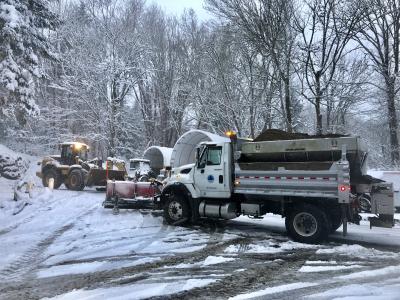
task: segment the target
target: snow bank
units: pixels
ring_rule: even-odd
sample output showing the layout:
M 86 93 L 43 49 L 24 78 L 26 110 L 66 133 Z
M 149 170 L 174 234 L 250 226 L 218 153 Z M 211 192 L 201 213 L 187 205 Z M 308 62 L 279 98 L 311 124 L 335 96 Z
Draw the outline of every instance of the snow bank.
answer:
M 26 155 L 21 155 L 10 149 L 0 144 L 0 177 L 3 177 L 7 179 L 14 180 L 19 179 L 25 173 L 29 166 L 29 160 Z

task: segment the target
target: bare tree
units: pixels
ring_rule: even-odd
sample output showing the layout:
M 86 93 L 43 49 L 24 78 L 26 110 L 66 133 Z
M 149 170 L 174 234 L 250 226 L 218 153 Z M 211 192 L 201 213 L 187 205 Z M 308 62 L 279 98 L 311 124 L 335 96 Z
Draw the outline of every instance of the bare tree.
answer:
M 400 5 L 398 0 L 372 0 L 365 3 L 369 8 L 368 13 L 363 20 L 363 27 L 356 39 L 368 55 L 378 74 L 382 76 L 384 85 L 374 85 L 385 92 L 386 96 L 386 103 L 388 118 L 390 142 L 391 150 L 390 149 L 392 163 L 397 167 L 400 163 L 400 152 L 398 136 L 398 118 L 396 112 L 396 100 L 399 90 L 398 84 L 399 68 L 400 20 Z
M 292 28 L 295 10 L 293 1 L 283 0 L 272 1 L 266 0 L 259 1 L 255 0 L 207 0 L 206 2 L 211 11 L 229 20 L 243 32 L 247 38 L 259 51 L 264 56 L 270 56 L 274 63 L 274 67 L 279 76 L 279 79 L 283 82 L 284 90 L 284 108 L 286 128 L 289 132 L 293 130 L 293 121 L 291 97 L 291 84 L 293 56 L 295 38 L 295 34 Z
M 356 115 L 360 112 L 356 109 L 366 102 L 371 93 L 368 90 L 368 84 L 371 74 L 371 72 L 368 67 L 368 63 L 365 59 L 355 58 L 344 58 L 337 67 L 335 74 L 325 94 L 325 99 L 326 131 L 333 133 L 346 133 L 347 126 L 346 119 L 350 116 Z
M 312 0 L 305 2 L 304 13 L 296 19 L 296 27 L 300 34 L 302 39 L 300 46 L 301 55 L 300 58 L 300 66 L 298 73 L 303 86 L 302 93 L 305 98 L 312 103 L 315 108 L 316 118 L 316 130 L 317 134 L 322 134 L 323 130 L 322 107 L 328 89 L 334 79 L 339 65 L 344 56 L 353 49 L 348 47 L 349 43 L 356 33 L 361 19 L 364 12 L 356 3 L 347 1 L 327 0 Z

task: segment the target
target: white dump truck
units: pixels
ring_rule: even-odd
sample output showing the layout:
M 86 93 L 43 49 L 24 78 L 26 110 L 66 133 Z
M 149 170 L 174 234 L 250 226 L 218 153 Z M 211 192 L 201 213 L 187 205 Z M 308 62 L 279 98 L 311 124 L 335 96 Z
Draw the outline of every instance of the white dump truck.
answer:
M 290 139 L 258 141 L 251 142 L 238 140 L 233 132 L 228 132 L 230 139 L 221 138 L 202 142 L 196 146 L 192 143 L 193 151 L 180 152 L 174 148 L 171 164 L 185 157 L 193 157 L 194 163 L 183 165 L 173 165 L 170 177 L 161 194 L 155 200 L 157 206 L 164 208 L 164 218 L 169 224 L 180 225 L 192 222 L 196 222 L 202 218 L 225 219 L 232 219 L 242 215 L 258 218 L 268 213 L 279 214 L 286 218 L 285 223 L 288 234 L 296 241 L 311 243 L 319 242 L 335 231 L 343 224 L 343 234 L 347 233 L 347 222 L 359 224 L 359 199 L 363 197 L 370 199 L 372 211 L 376 216 L 369 219 L 371 226 L 391 228 L 394 224 L 394 205 L 392 184 L 366 175 L 365 169 L 367 153 L 359 137 L 303 137 Z M 190 148 L 188 140 L 199 141 L 191 137 L 186 137 L 181 143 L 186 150 Z

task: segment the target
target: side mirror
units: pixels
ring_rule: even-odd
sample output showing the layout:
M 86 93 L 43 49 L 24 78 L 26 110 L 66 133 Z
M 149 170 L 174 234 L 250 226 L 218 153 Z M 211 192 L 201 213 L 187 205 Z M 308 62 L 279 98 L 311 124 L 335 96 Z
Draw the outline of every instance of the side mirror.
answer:
M 165 169 L 167 171 L 171 171 L 172 170 L 171 166 L 166 166 Z

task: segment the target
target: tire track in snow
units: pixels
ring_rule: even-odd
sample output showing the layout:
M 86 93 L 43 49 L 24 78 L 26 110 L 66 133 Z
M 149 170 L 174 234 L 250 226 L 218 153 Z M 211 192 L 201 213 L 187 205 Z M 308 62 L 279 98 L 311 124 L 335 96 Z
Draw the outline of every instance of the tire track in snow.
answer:
M 45 260 L 44 253 L 45 251 L 56 239 L 67 231 L 74 227 L 75 221 L 82 218 L 91 213 L 96 209 L 98 205 L 96 204 L 91 207 L 88 211 L 82 213 L 74 218 L 72 221 L 70 220 L 63 226 L 38 243 L 38 244 L 31 248 L 15 261 L 10 264 L 0 271 L 0 281 L 11 281 L 21 279 L 34 277 L 34 270 Z
M 0 287 L 0 295 L 4 295 L 5 299 L 39 299 L 45 297 L 51 297 L 77 289 L 86 288 L 84 289 L 104 288 L 137 282 L 151 276 L 151 273 L 159 271 L 166 266 L 173 266 L 182 263 L 189 263 L 205 259 L 210 255 L 218 253 L 231 244 L 240 242 L 243 238 L 240 238 L 209 245 L 204 249 L 186 253 L 171 254 L 171 256 L 163 257 L 161 260 L 134 266 L 122 267 L 124 268 L 101 271 L 91 273 L 73 274 L 44 278 L 32 278 L 28 281 L 8 282 L 4 287 Z
M 46 202 L 44 206 L 40 207 L 33 213 L 26 217 L 22 220 L 12 225 L 0 230 L 0 236 L 8 233 L 16 229 L 20 226 L 24 224 L 28 223 L 33 220 L 33 219 L 38 217 L 38 213 L 45 212 L 49 210 L 49 206 L 51 206 L 54 204 L 66 199 L 67 198 L 58 198 L 53 195 L 52 200 Z M 71 195 L 71 197 L 75 198 L 81 196 L 81 194 L 80 193 L 76 193 Z M 30 200 L 35 201 L 35 198 Z

